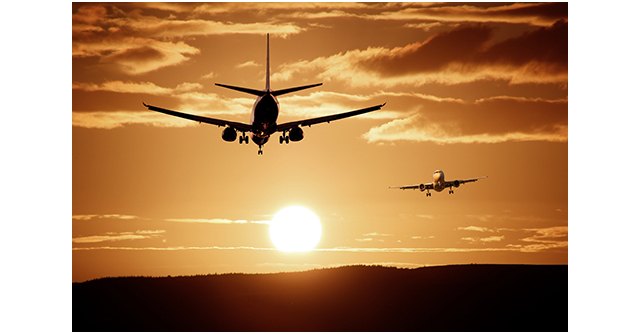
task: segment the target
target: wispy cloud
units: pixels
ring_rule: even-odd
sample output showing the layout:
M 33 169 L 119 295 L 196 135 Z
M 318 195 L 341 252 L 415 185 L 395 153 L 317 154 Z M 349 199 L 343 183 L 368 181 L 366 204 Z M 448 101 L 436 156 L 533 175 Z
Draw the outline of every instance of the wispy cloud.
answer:
M 567 79 L 568 30 L 566 21 L 559 21 L 551 27 L 543 27 L 503 41 L 494 42 L 492 27 L 481 25 L 465 25 L 449 31 L 442 32 L 430 39 L 393 48 L 379 47 L 351 50 L 328 56 L 281 65 L 277 73 L 273 76 L 274 80 L 287 80 L 295 74 L 314 75 L 321 79 L 339 80 L 350 85 L 360 87 L 372 87 L 421 86 L 428 83 L 453 84 L 467 83 L 482 80 L 502 80 L 513 84 L 526 83 L 566 83 Z
M 494 230 L 486 227 L 472 226 L 467 226 L 465 227 L 458 227 L 457 230 L 469 231 L 486 232 L 490 232 Z
M 543 26 L 550 26 L 559 19 L 566 19 L 568 15 L 567 3 L 519 3 L 490 6 L 478 6 L 474 4 L 438 3 L 436 4 L 404 4 L 393 10 L 371 15 L 367 18 L 382 20 L 421 21 L 433 21 L 453 23 L 463 23 L 472 22 L 483 23 L 494 22 Z
M 257 67 L 260 65 L 253 61 L 249 61 L 236 65 L 236 68 L 245 68 L 249 67 L 249 68 L 253 67 Z
M 568 226 L 557 226 L 553 227 L 529 229 L 524 230 L 535 234 L 522 239 L 520 240 L 523 242 L 530 243 L 532 244 L 514 246 L 525 252 L 534 252 L 560 248 L 568 247 Z
M 108 250 L 144 251 L 191 251 L 195 250 L 212 251 L 218 250 L 227 251 L 234 251 L 238 250 L 245 251 L 277 251 L 277 249 L 264 247 L 240 246 L 186 246 L 164 247 L 131 247 L 109 246 L 102 246 L 98 247 L 75 247 L 71 250 L 76 251 Z
M 112 64 L 127 74 L 134 75 L 146 73 L 170 66 L 181 64 L 200 53 L 199 49 L 182 41 L 172 40 L 185 40 L 190 37 L 230 34 L 262 34 L 266 31 L 284 36 L 299 33 L 305 29 L 294 24 L 282 22 L 276 23 L 267 22 L 235 23 L 224 21 L 208 20 L 193 18 L 185 19 L 158 17 L 146 14 L 144 6 L 129 8 L 132 4 L 82 4 L 76 3 L 74 9 L 72 31 L 72 56 L 77 57 L 99 57 L 101 64 Z M 178 6 L 163 6 L 164 9 L 173 8 L 183 8 Z
M 501 236 L 493 236 L 481 238 L 479 240 L 482 242 L 498 242 L 504 240 L 505 236 L 503 235 L 499 235 Z
M 163 230 L 140 230 L 133 232 L 108 232 L 103 235 L 81 236 L 72 238 L 72 242 L 81 244 L 88 243 L 93 243 L 121 241 L 125 241 L 147 239 L 158 237 L 163 235 L 167 231 Z
M 270 220 L 252 220 L 238 219 L 216 218 L 171 218 L 169 219 L 165 219 L 165 221 L 170 222 L 187 223 L 210 224 L 270 224 Z
M 467 144 L 480 143 L 491 144 L 509 142 L 544 141 L 551 142 L 566 142 L 568 139 L 568 125 L 556 124 L 544 128 L 527 130 L 502 132 L 500 133 L 462 133 L 460 129 L 454 124 L 444 124 L 434 123 L 429 119 L 420 115 L 416 114 L 409 117 L 401 119 L 396 119 L 376 127 L 371 128 L 367 133 L 363 134 L 363 138 L 370 143 L 393 142 L 400 141 L 423 142 L 430 142 L 438 144 Z
M 371 233 L 366 233 L 362 235 L 365 236 L 374 236 L 385 237 L 392 236 L 392 234 L 385 233 L 373 232 L 369 232 Z
M 73 89 L 91 92 L 100 91 L 122 93 L 142 94 L 161 95 L 167 95 L 172 94 L 177 91 L 183 92 L 185 89 L 190 90 L 195 90 L 202 87 L 200 84 L 188 83 L 184 83 L 180 85 L 175 89 L 161 87 L 151 82 L 133 82 L 113 81 L 109 81 L 100 84 L 75 82 L 73 84 Z
M 83 215 L 73 215 L 72 218 L 74 220 L 80 220 L 85 221 L 99 219 L 106 219 L 127 220 L 140 219 L 140 217 L 134 215 L 112 214 L 85 214 Z
M 411 236 L 410 239 L 415 240 L 420 240 L 433 239 L 436 237 L 434 236 Z

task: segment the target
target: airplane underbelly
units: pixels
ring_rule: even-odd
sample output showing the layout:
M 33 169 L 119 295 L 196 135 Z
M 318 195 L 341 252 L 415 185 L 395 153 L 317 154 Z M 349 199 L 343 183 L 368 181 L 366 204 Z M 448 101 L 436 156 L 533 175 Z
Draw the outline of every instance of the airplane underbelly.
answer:
M 267 143 L 269 139 L 269 135 L 265 135 L 265 136 L 257 134 L 253 134 L 251 137 L 252 141 L 257 145 L 263 145 Z

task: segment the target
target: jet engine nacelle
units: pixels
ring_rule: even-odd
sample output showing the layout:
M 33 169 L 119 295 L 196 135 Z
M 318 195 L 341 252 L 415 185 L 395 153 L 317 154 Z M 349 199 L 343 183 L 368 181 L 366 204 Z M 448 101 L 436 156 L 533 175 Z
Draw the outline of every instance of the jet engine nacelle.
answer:
M 230 127 L 226 127 L 223 131 L 222 134 L 222 138 L 224 141 L 231 142 L 235 141 L 237 137 L 237 134 L 236 130 Z
M 453 187 L 457 187 L 456 188 L 460 186 L 460 183 L 457 179 L 456 181 L 454 181 L 453 185 L 455 186 Z
M 289 135 L 288 135 L 290 140 L 296 142 L 300 141 L 304 138 L 304 134 L 302 128 L 298 126 L 293 128 L 289 131 Z
M 426 185 L 422 184 L 420 184 L 419 187 L 420 191 L 425 191 L 426 189 Z

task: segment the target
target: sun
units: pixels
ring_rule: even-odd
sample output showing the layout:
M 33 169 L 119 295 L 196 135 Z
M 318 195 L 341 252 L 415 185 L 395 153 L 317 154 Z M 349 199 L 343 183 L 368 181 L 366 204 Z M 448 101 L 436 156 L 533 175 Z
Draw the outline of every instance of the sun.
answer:
M 270 223 L 269 232 L 271 240 L 277 249 L 284 252 L 301 252 L 313 250 L 320 240 L 322 232 L 320 220 L 317 215 L 307 208 L 300 206 L 289 206 L 278 211 Z

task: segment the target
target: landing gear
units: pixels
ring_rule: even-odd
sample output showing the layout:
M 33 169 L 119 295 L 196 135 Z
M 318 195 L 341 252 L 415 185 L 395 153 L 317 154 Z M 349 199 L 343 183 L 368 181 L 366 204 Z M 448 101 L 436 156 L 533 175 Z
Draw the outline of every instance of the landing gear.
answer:
M 263 155 L 262 145 L 259 145 L 258 155 Z
M 451 187 L 448 193 L 451 194 L 455 193 L 454 192 Z
M 239 143 L 242 144 L 243 144 L 243 142 L 246 144 L 250 143 L 249 142 L 249 137 L 247 136 L 243 133 L 239 138 Z
M 431 193 L 427 190 L 427 191 L 426 195 L 425 193 L 426 197 L 431 197 Z
M 280 136 L 279 139 L 280 144 L 287 143 L 285 144 L 289 144 L 290 138 L 289 140 L 289 136 L 286 135 L 286 132 L 283 132 L 283 135 Z

